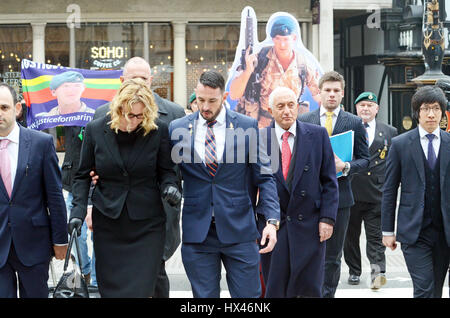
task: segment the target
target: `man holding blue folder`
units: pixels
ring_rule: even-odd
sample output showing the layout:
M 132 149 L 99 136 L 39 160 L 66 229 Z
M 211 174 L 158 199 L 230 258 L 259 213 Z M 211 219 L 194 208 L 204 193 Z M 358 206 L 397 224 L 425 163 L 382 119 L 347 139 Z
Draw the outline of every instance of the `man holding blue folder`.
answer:
M 349 176 L 366 168 L 369 163 L 369 153 L 365 130 L 361 118 L 341 109 L 340 105 L 344 95 L 345 81 L 342 75 L 334 71 L 324 73 L 319 82 L 321 102 L 320 109 L 299 116 L 300 121 L 316 124 L 324 127 L 327 129 L 329 136 L 340 134 L 349 131 L 354 131 L 354 136 L 353 149 L 348 150 L 353 152 L 353 160 L 344 162 L 335 154 L 336 173 L 342 172 L 342 176 L 338 179 L 339 195 L 339 207 L 333 234 L 327 242 L 325 264 L 325 275 L 324 284 L 322 290 L 322 296 L 326 298 L 333 298 L 340 278 L 341 258 L 350 215 L 350 209 L 354 204 L 354 200 Z

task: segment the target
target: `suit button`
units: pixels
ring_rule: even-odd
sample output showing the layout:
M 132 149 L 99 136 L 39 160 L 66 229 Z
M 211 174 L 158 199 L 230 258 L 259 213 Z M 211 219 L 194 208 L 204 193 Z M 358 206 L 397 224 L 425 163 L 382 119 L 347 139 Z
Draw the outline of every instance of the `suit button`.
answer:
M 290 222 L 291 221 L 291 217 L 289 216 L 288 215 L 286 219 L 288 219 L 286 220 Z
M 11 227 L 11 223 L 9 221 L 8 223 L 8 227 Z
M 299 214 L 298 216 L 298 220 L 301 221 L 303 220 L 303 215 Z
M 309 166 L 307 164 L 304 168 L 304 171 L 308 171 L 309 170 Z
M 378 161 L 375 161 L 376 166 L 378 163 Z
M 128 173 L 127 172 L 123 172 L 123 176 L 127 177 L 128 175 Z
M 303 189 L 300 193 L 300 194 L 303 198 L 306 194 L 306 191 L 304 190 Z

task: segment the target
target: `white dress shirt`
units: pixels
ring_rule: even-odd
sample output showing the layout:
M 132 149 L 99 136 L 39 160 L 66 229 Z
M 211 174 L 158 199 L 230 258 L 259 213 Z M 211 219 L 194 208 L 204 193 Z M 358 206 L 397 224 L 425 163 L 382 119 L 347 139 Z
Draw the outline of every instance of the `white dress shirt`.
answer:
M 16 122 L 13 129 L 8 136 L 4 137 L 0 137 L 0 140 L 5 139 L 11 140 L 10 141 L 7 147 L 8 154 L 9 154 L 11 170 L 11 188 L 12 190 L 14 186 L 14 182 L 16 174 L 18 161 L 19 147 L 19 141 L 20 129 L 17 123 Z
M 329 112 L 322 106 L 320 106 L 320 125 L 323 127 L 325 127 L 326 118 L 327 118 L 326 112 Z M 333 112 L 332 121 L 332 130 L 333 132 L 337 119 L 337 118 L 341 109 L 341 105 L 337 107 L 331 112 Z
M 429 134 L 426 130 L 419 125 L 418 126 L 419 134 L 420 138 L 420 142 L 425 155 L 425 157 L 428 161 L 428 149 L 429 139 L 425 135 Z M 440 128 L 438 127 L 431 133 L 436 136 L 435 137 L 432 142 L 433 148 L 437 158 L 439 154 L 440 144 L 441 140 L 440 133 Z
M 369 141 L 369 145 L 368 146 L 370 147 L 374 140 L 375 136 L 376 126 L 376 121 L 374 117 L 374 119 L 366 124 L 370 125 L 366 128 L 365 128 L 368 134 Z M 364 126 L 364 123 L 363 124 Z
M 213 130 L 215 138 L 216 144 L 216 148 L 217 160 L 221 163 L 224 150 L 225 143 L 226 127 L 226 111 L 222 104 L 221 110 L 216 119 L 217 123 L 213 126 Z M 194 148 L 198 155 L 201 159 L 204 164 L 205 156 L 205 141 L 207 130 L 207 122 L 199 113 L 199 118 L 196 123 Z
M 291 133 L 288 138 L 288 142 L 291 152 L 291 154 L 293 154 L 294 140 L 295 140 L 296 132 L 296 121 L 294 121 L 293 125 L 290 127 L 288 131 Z M 280 151 L 282 151 L 282 144 L 283 140 L 282 136 L 286 131 L 286 130 L 282 128 L 275 122 L 275 131 L 278 142 L 279 143 Z

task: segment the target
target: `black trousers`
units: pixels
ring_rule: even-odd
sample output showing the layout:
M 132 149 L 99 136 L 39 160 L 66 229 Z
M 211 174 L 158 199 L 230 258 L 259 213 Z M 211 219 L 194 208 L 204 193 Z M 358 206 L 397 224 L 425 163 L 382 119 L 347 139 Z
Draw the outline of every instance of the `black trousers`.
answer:
M 348 225 L 350 214 L 350 207 L 346 208 L 339 208 L 337 214 L 336 220 L 331 238 L 326 241 L 325 271 L 324 283 L 322 289 L 322 298 L 334 298 L 335 293 L 339 282 L 341 269 L 341 261 L 344 243 Z
M 433 226 L 429 226 L 422 230 L 417 241 L 410 245 L 402 243 L 401 247 L 407 267 L 413 282 L 414 298 L 441 298 L 443 286 L 449 265 L 450 249 L 446 241 L 443 229 L 437 231 Z
M 362 271 L 361 263 L 360 239 L 362 222 L 364 221 L 364 225 L 366 234 L 366 254 L 371 265 L 371 271 L 373 275 L 386 272 L 385 247 L 382 243 L 381 218 L 381 204 L 377 203 L 356 202 L 354 206 L 351 209 L 349 222 L 344 247 L 344 259 L 349 268 L 349 274 L 352 275 L 360 276 Z

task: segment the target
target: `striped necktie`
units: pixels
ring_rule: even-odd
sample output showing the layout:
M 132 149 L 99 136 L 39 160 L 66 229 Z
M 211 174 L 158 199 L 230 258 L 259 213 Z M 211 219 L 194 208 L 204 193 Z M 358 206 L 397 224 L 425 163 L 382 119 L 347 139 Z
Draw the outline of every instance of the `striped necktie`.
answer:
M 216 143 L 215 136 L 213 130 L 213 126 L 217 123 L 216 119 L 215 121 L 207 122 L 207 129 L 205 141 L 205 163 L 208 171 L 211 176 L 214 177 L 218 167 L 216 149 Z
M 365 130 L 365 135 L 368 146 L 369 144 L 369 138 L 368 131 L 369 125 L 366 121 L 364 124 Z

